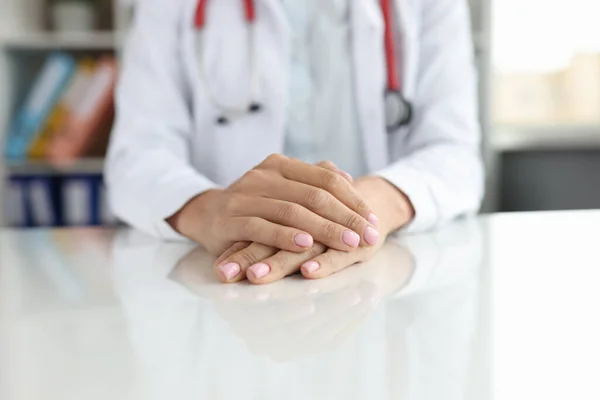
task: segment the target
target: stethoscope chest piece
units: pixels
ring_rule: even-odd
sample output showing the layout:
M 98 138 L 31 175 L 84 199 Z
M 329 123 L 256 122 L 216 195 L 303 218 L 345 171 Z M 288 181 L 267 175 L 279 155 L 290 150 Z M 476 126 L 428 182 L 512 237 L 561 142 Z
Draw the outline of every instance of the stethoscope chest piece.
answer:
M 412 107 L 411 103 L 407 101 L 399 91 L 393 90 L 387 90 L 384 97 L 384 106 L 386 127 L 387 131 L 391 133 L 399 128 L 407 125 L 411 122 L 412 116 Z

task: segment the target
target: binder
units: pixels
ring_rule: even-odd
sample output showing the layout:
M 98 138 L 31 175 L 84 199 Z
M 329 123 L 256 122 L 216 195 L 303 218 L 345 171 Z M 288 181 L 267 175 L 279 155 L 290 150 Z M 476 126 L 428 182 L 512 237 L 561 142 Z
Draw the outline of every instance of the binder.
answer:
M 28 178 L 27 189 L 30 213 L 30 217 L 29 226 L 38 227 L 46 227 L 59 226 L 61 218 L 59 208 L 59 201 L 57 194 L 56 179 L 48 176 L 36 176 Z
M 87 155 L 103 154 L 106 148 L 114 114 L 114 90 L 117 78 L 118 69 L 114 57 L 105 57 L 99 61 L 86 91 L 82 98 L 69 117 L 64 127 L 53 136 L 48 147 L 47 156 L 50 161 L 59 165 L 70 164 L 80 157 Z
M 64 225 L 69 226 L 85 226 L 91 223 L 91 211 L 90 198 L 91 194 L 88 180 L 80 177 L 73 176 L 63 178 L 62 185 L 62 206 L 64 218 Z
M 101 196 L 102 178 L 98 175 L 73 175 L 62 178 L 62 213 L 64 217 L 63 223 L 67 226 L 98 226 L 102 225 L 102 219 L 100 206 L 101 202 Z
M 8 179 L 6 192 L 6 197 L 3 202 L 3 208 L 6 224 L 11 227 L 24 227 L 27 225 L 26 210 L 26 197 L 25 193 L 26 189 L 26 180 L 19 177 L 12 177 Z
M 61 53 L 54 53 L 48 57 L 44 65 L 24 103 L 11 124 L 8 133 L 5 153 L 7 158 L 21 160 L 25 158 L 29 147 L 35 135 L 41 128 L 46 121 L 73 74 L 76 66 L 74 58 L 69 55 Z
M 77 69 L 67 88 L 63 93 L 40 132 L 34 138 L 28 152 L 28 156 L 33 159 L 40 159 L 45 158 L 50 141 L 54 134 L 63 127 L 87 91 L 96 63 L 94 59 L 85 59 L 78 62 Z

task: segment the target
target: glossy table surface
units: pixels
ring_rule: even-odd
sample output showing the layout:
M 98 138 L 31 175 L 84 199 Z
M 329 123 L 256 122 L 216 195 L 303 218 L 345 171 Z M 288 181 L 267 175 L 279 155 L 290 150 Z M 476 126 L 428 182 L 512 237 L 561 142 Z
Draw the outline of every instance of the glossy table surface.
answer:
M 575 212 L 497 215 L 461 221 L 429 234 L 391 238 L 373 260 L 321 281 L 307 281 L 297 276 L 266 286 L 220 285 L 212 275 L 212 258 L 188 244 L 160 243 L 133 231 L 69 230 L 0 231 L 0 400 L 141 399 L 384 399 L 439 400 L 600 399 L 600 212 Z

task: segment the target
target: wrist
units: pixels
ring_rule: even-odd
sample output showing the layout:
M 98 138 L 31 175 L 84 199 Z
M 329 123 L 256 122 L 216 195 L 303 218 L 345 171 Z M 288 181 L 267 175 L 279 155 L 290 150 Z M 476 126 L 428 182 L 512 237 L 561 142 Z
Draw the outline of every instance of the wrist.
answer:
M 413 220 L 415 215 L 415 211 L 411 201 L 402 191 L 388 181 L 381 177 L 373 176 L 368 176 L 357 180 L 355 184 L 367 201 L 373 208 L 379 217 L 382 233 L 388 234 L 401 228 Z
M 204 246 L 204 238 L 207 233 L 211 212 L 210 213 L 214 199 L 223 190 L 217 189 L 212 189 L 201 193 L 191 199 L 186 203 L 174 214 L 165 220 L 172 228 L 182 235 L 197 242 Z

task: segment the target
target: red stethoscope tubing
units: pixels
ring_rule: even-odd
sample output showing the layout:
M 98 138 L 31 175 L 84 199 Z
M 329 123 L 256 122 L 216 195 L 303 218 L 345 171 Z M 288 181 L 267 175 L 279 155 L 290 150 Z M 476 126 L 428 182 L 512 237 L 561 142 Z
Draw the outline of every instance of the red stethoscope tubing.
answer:
M 204 28 L 206 20 L 206 7 L 208 0 L 199 0 L 197 5 L 194 23 L 196 29 L 201 30 Z M 243 4 L 245 15 L 245 19 L 248 24 L 252 24 L 255 22 L 256 16 L 254 0 L 241 0 Z
M 400 91 L 400 83 L 397 64 L 395 42 L 393 30 L 393 22 L 391 0 L 380 0 L 384 20 L 385 30 L 385 50 L 387 74 L 387 82 L 388 90 L 393 91 Z M 205 27 L 206 19 L 206 8 L 208 0 L 199 0 L 197 5 L 194 23 L 196 29 L 201 30 Z M 248 24 L 253 24 L 256 19 L 255 5 L 254 0 L 241 0 L 243 4 L 245 13 L 245 18 Z
M 392 25 L 392 9 L 391 0 L 381 0 L 381 7 L 384 20 L 385 30 L 385 49 L 387 73 L 388 90 L 393 91 L 398 91 L 401 89 L 398 74 L 397 60 L 395 56 L 396 55 L 395 40 Z

